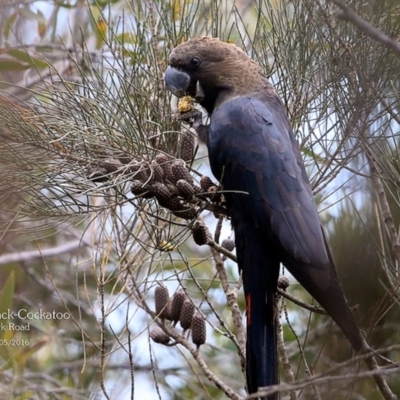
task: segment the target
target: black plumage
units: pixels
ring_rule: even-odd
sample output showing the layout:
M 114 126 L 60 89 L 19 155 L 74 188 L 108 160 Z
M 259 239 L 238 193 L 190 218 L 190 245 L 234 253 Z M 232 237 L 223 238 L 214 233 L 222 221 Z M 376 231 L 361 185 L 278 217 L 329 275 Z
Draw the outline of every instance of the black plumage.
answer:
M 180 45 L 172 52 L 165 79 L 172 92 L 179 96 L 191 95 L 206 109 L 210 117 L 207 141 L 210 163 L 213 174 L 222 183 L 235 234 L 235 241 L 239 268 L 243 274 L 247 316 L 247 383 L 249 394 L 261 388 L 279 383 L 276 341 L 276 290 L 281 262 L 320 304 L 340 327 L 356 351 L 362 350 L 366 345 L 345 298 L 318 215 L 311 189 L 299 148 L 291 128 L 282 102 L 258 65 L 236 46 L 208 37 L 194 39 Z M 278 399 L 278 394 L 267 396 L 269 400 Z

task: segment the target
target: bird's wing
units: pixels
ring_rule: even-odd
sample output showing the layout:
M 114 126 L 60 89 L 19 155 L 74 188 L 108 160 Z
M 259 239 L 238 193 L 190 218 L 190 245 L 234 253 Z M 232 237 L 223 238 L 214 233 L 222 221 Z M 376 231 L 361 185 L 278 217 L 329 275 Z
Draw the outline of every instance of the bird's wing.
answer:
M 231 208 L 237 208 L 246 213 L 261 230 L 268 235 L 271 242 L 294 261 L 324 269 L 330 263 L 318 215 L 299 149 L 292 132 L 282 105 L 279 100 L 272 98 L 268 100 L 242 96 L 230 100 L 214 111 L 211 120 L 209 139 L 209 148 L 211 167 L 214 174 L 222 182 L 224 190 L 245 192 L 249 194 L 232 193 L 228 195 Z M 232 212 L 232 220 L 235 225 L 235 212 Z

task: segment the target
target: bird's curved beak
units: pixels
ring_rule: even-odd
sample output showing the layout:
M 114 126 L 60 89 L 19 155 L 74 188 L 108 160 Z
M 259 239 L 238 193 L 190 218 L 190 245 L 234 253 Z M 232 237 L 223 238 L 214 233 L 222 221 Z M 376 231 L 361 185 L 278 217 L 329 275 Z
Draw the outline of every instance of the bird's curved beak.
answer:
M 188 95 L 194 98 L 197 102 L 201 102 L 204 97 L 204 93 L 199 82 L 193 78 L 187 73 L 175 68 L 168 66 L 164 78 L 167 86 L 172 93 L 179 98 Z
M 170 66 L 166 70 L 164 78 L 167 86 L 172 93 L 176 96 L 180 98 L 186 95 L 191 83 L 191 79 L 190 75 L 184 72 Z

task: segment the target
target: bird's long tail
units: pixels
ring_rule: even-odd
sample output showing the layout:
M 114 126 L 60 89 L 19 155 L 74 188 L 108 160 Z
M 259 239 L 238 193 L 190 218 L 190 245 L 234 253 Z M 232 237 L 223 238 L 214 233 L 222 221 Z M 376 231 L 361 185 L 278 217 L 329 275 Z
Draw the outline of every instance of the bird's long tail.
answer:
M 349 307 L 335 268 L 333 259 L 327 242 L 324 235 L 325 244 L 330 261 L 330 265 L 323 269 L 314 268 L 293 262 L 286 265 L 288 269 L 293 275 L 302 285 L 318 302 L 338 325 L 350 342 L 355 351 L 360 352 L 365 346 L 365 341 L 357 324 L 352 312 Z
M 236 231 L 236 242 L 239 266 L 243 273 L 243 279 L 246 302 L 247 330 L 246 355 L 246 370 L 248 393 L 255 393 L 261 388 L 279 383 L 276 332 L 276 290 L 279 271 L 279 261 L 270 258 L 272 251 L 266 246 L 266 242 L 254 226 L 242 226 L 241 232 Z M 278 394 L 263 397 L 263 400 L 278 400 Z

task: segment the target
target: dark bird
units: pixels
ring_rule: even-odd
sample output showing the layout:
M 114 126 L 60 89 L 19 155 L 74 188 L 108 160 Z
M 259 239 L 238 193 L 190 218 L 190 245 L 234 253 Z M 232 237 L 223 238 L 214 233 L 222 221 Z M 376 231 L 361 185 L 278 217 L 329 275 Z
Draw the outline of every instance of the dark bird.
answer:
M 260 66 L 238 47 L 210 37 L 199 37 L 181 44 L 173 50 L 165 76 L 167 87 L 178 97 L 191 96 L 205 109 L 210 117 L 210 123 L 206 128 L 198 125 L 202 138 L 207 144 L 212 172 L 221 183 L 225 192 L 227 206 L 234 230 L 239 268 L 243 275 L 247 320 L 246 369 L 248 393 L 255 393 L 261 388 L 279 383 L 276 335 L 276 304 L 277 282 L 281 262 L 288 270 L 322 306 L 342 330 L 354 349 L 359 352 L 367 346 L 348 305 L 336 272 L 328 244 L 321 225 L 300 151 L 289 122 L 284 106 L 275 90 L 268 81 Z M 278 400 L 278 393 L 262 398 L 270 400 Z

